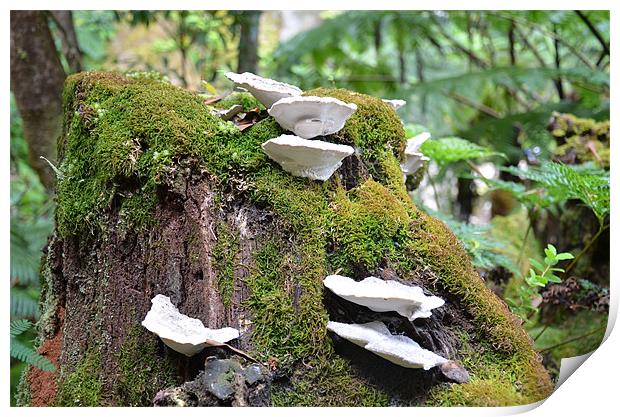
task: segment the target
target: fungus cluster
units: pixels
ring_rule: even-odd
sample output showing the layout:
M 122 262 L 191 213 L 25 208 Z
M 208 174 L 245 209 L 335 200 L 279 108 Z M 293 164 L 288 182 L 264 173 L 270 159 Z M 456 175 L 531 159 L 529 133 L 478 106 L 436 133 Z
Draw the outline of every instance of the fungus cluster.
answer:
M 237 86 L 247 90 L 268 109 L 268 113 L 285 129 L 296 135 L 284 135 L 267 141 L 261 146 L 268 157 L 275 161 L 286 171 L 296 176 L 325 181 L 340 167 L 343 159 L 354 153 L 354 149 L 346 145 L 339 145 L 314 138 L 335 133 L 343 128 L 348 118 L 357 110 L 357 106 L 331 97 L 301 96 L 302 90 L 294 86 L 248 73 L 238 74 L 229 72 L 224 75 Z
M 431 310 L 441 306 L 445 303 L 441 298 L 434 296 L 426 296 L 420 287 L 405 285 L 393 280 L 384 280 L 374 277 L 368 277 L 359 282 L 347 277 L 338 275 L 330 275 L 324 279 L 324 285 L 340 297 L 359 305 L 363 305 L 376 312 L 383 312 L 394 311 L 412 321 L 418 318 L 429 318 L 432 314 Z
M 168 297 L 158 293 L 151 301 L 153 305 L 142 322 L 142 325 L 152 332 L 158 335 L 164 343 L 172 349 L 189 357 L 198 353 L 208 346 L 217 346 L 239 337 L 238 330 L 228 327 L 220 329 L 214 329 L 206 328 L 200 320 L 181 314 L 177 308 L 173 305 Z
M 385 324 L 380 321 L 375 321 L 363 324 L 348 324 L 329 321 L 327 325 L 327 329 L 359 346 L 391 362 L 403 367 L 410 368 L 421 368 L 428 370 L 433 367 L 448 362 L 448 360 L 428 350 L 421 348 L 418 343 L 405 336 L 399 335 L 392 335 Z
M 337 275 L 330 275 L 324 279 L 324 285 L 338 296 L 356 304 L 367 307 L 373 311 L 380 312 L 394 311 L 412 321 L 417 318 L 429 318 L 432 314 L 431 310 L 441 306 L 445 303 L 441 298 L 434 296 L 426 296 L 420 287 L 405 285 L 393 280 L 384 280 L 374 277 L 370 277 L 358 282 L 348 277 Z M 342 337 L 391 362 L 403 367 L 428 369 L 449 362 L 449 360 L 421 347 L 418 343 L 403 335 L 392 335 L 383 322 L 377 321 L 361 324 L 349 324 L 329 321 L 327 328 Z
M 405 161 L 401 163 L 401 169 L 404 175 L 413 175 L 423 166 L 425 161 L 431 160 L 420 151 L 420 148 L 424 142 L 428 140 L 431 136 L 429 132 L 423 132 L 407 140 L 405 151 Z

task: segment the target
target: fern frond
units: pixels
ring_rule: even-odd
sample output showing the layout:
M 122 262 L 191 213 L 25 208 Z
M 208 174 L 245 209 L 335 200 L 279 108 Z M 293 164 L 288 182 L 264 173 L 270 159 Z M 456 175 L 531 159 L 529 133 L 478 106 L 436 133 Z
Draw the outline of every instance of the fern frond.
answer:
M 48 372 L 52 372 L 56 370 L 56 368 L 52 362 L 47 358 L 39 354 L 35 351 L 14 339 L 10 339 L 10 355 L 15 358 L 23 362 Z
M 20 319 L 22 320 L 17 320 L 11 321 L 10 326 L 10 337 L 13 338 L 24 333 L 32 327 L 32 322 L 28 321 L 30 320 Z
M 31 290 L 20 287 L 12 287 L 10 295 L 10 312 L 11 318 L 19 318 L 26 317 L 38 319 L 39 315 L 39 309 L 36 291 L 32 292 Z
M 550 197 L 558 201 L 565 201 L 571 199 L 579 200 L 592 210 L 601 223 L 610 212 L 610 192 L 609 173 L 603 170 L 587 167 L 575 168 L 561 163 L 551 162 L 545 162 L 539 167 L 533 167 L 525 171 L 514 167 L 502 168 L 506 171 L 525 179 L 533 181 L 543 187 Z
M 518 268 L 515 262 L 500 252 L 505 246 L 502 242 L 490 236 L 490 226 L 479 226 L 460 221 L 449 215 L 429 209 L 422 204 L 419 199 L 415 201 L 416 205 L 428 214 L 444 222 L 448 227 L 462 243 L 464 248 L 471 258 L 474 266 L 483 269 L 490 270 L 499 266 L 503 267 L 510 271 L 514 274 L 518 274 Z
M 429 140 L 423 143 L 420 150 L 427 156 L 442 166 L 455 162 L 465 160 L 469 160 L 494 156 L 505 156 L 501 153 L 495 152 L 485 147 L 473 143 L 464 139 L 456 137 L 447 137 L 439 139 Z

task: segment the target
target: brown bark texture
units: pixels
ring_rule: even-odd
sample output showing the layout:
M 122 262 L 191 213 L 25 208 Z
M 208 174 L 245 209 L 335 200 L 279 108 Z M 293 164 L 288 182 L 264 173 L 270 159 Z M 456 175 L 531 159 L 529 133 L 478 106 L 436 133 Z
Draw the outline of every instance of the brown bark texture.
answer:
M 61 131 L 62 103 L 61 96 L 65 74 L 57 54 L 44 11 L 28 10 L 30 11 L 11 11 L 10 19 L 11 41 L 10 55 L 11 61 L 11 87 L 18 109 L 23 121 L 24 136 L 27 141 L 31 166 L 35 169 L 46 188 L 51 188 L 54 182 L 54 172 L 48 164 L 39 157 L 43 156 L 54 163 L 56 156 L 55 142 Z

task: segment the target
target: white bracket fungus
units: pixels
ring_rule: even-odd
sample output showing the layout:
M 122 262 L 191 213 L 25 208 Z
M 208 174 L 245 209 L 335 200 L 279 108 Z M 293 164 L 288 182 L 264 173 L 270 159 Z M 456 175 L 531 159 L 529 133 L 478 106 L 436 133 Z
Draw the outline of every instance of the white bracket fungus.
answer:
M 363 324 L 348 324 L 329 321 L 327 325 L 327 329 L 337 334 L 341 337 L 391 362 L 403 367 L 410 368 L 421 368 L 428 370 L 433 367 L 448 362 L 448 359 L 442 357 L 429 350 L 424 349 L 417 343 L 406 336 L 398 335 L 392 335 L 383 322 L 375 321 Z
M 348 277 L 337 275 L 329 275 L 324 280 L 324 285 L 338 296 L 356 304 L 365 306 L 374 311 L 379 312 L 394 311 L 412 321 L 417 318 L 429 318 L 432 314 L 431 310 L 444 305 L 444 300 L 435 296 L 426 296 L 421 288 L 417 286 L 408 286 L 392 280 L 384 280 L 374 277 L 370 277 L 358 282 Z
M 406 105 L 407 101 L 400 99 L 382 99 L 382 101 L 389 105 L 395 110 L 397 110 Z
M 281 99 L 286 97 L 299 96 L 303 91 L 295 86 L 267 78 L 261 77 L 249 72 L 239 74 L 232 72 L 228 72 L 223 75 L 236 85 L 247 90 L 268 109 L 276 102 Z
M 271 139 L 262 144 L 262 147 L 267 156 L 278 163 L 284 170 L 296 176 L 304 177 L 316 180 L 325 181 L 340 167 L 344 158 L 354 153 L 354 149 L 351 146 L 335 144 L 318 140 L 308 140 L 292 135 L 282 135 L 276 138 Z
M 407 140 L 405 152 L 405 161 L 401 165 L 401 169 L 405 176 L 415 174 L 422 166 L 424 161 L 428 161 L 431 160 L 419 151 L 422 144 L 431 137 L 430 132 L 423 132 Z
M 274 103 L 268 111 L 284 129 L 288 130 L 305 139 L 309 139 L 319 136 L 328 135 L 337 132 L 343 128 L 347 119 L 356 111 L 357 107 L 355 104 L 350 104 L 331 97 L 300 96 L 294 97 L 284 98 Z
M 151 308 L 142 322 L 142 325 L 152 332 L 158 335 L 167 346 L 176 351 L 190 357 L 203 350 L 206 346 L 215 345 L 220 345 L 239 337 L 239 331 L 232 328 L 212 329 L 206 328 L 200 320 L 183 315 L 178 310 L 171 302 L 169 297 L 159 294 L 151 300 L 152 304 Z

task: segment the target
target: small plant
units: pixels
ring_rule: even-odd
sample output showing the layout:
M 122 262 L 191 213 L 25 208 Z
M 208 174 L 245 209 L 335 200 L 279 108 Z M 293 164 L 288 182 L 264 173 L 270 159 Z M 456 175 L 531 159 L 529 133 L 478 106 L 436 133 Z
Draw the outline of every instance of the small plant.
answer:
M 550 282 L 559 283 L 563 280 L 554 273 L 559 272 L 564 273 L 564 269 L 555 267 L 560 261 L 565 260 L 574 259 L 573 255 L 569 253 L 558 253 L 554 245 L 548 244 L 544 251 L 545 255 L 544 264 L 532 258 L 528 259 L 533 267 L 529 269 L 529 275 L 525 276 L 524 280 L 527 285 L 522 285 L 519 290 L 519 301 L 511 299 L 507 300 L 513 312 L 522 318 L 526 322 L 538 311 L 538 307 L 533 304 L 533 300 L 539 297 L 539 287 L 543 288 Z
M 52 362 L 47 358 L 41 355 L 17 339 L 17 337 L 29 330 L 32 326 L 32 322 L 24 319 L 19 320 L 15 320 L 10 323 L 10 356 L 23 362 L 36 367 L 44 371 L 51 372 L 55 371 L 57 369 Z

